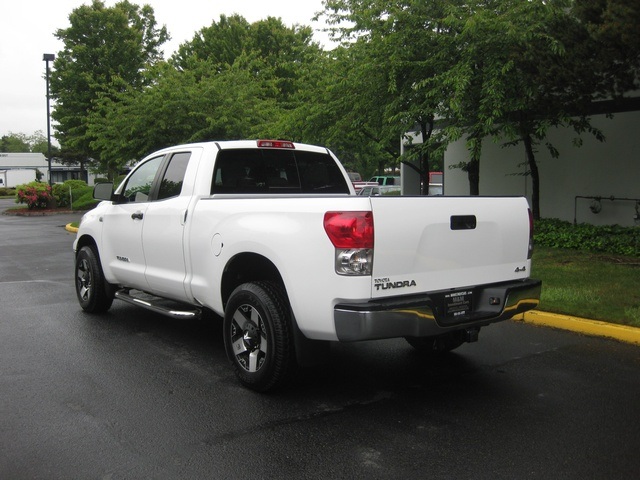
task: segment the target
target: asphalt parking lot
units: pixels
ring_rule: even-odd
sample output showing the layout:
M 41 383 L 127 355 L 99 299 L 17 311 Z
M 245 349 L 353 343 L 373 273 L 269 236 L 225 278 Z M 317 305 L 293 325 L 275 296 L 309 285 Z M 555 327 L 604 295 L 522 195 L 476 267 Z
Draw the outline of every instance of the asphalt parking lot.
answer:
M 303 372 L 289 388 L 271 395 L 256 394 L 239 387 L 227 363 L 217 322 L 171 320 L 118 302 L 106 316 L 88 316 L 78 308 L 73 285 L 72 235 L 63 226 L 80 218 L 77 214 L 40 217 L 0 216 L 0 479 L 134 478 L 361 478 L 512 479 L 517 478 L 626 479 L 640 476 L 640 431 L 636 424 L 640 414 L 640 346 L 515 322 L 506 322 L 483 329 L 478 343 L 466 345 L 438 361 L 422 357 L 402 340 L 333 345 L 329 364 Z M 12 204 L 0 199 L 0 208 Z

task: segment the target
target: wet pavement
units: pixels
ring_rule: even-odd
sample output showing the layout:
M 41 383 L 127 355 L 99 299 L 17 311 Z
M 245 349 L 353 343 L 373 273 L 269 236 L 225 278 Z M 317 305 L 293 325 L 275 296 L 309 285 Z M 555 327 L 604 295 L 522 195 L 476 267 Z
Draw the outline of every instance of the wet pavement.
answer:
M 403 339 L 333 345 L 329 364 L 302 372 L 290 387 L 271 395 L 256 394 L 239 387 L 225 357 L 219 323 L 214 320 L 175 321 L 117 302 L 106 315 L 88 316 L 78 307 L 73 285 L 73 236 L 63 226 L 80 218 L 80 213 L 39 217 L 0 216 L 0 478 L 15 479 L 246 478 L 428 478 L 443 479 L 634 478 L 640 474 L 640 431 L 636 424 L 640 414 L 640 347 L 516 322 L 504 322 L 481 330 L 479 343 L 467 344 L 437 361 L 419 356 Z

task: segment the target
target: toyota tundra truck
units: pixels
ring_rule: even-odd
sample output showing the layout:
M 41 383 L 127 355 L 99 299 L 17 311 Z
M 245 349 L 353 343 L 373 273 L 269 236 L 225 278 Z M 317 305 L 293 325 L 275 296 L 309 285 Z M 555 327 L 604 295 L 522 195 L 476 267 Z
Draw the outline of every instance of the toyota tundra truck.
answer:
M 281 386 L 298 370 L 314 362 L 326 352 L 330 343 L 404 337 L 412 347 L 431 354 L 450 351 L 467 342 L 477 341 L 480 328 L 537 307 L 542 283 L 530 278 L 532 246 L 532 221 L 526 198 L 458 197 L 357 196 L 339 159 L 327 148 L 284 141 L 249 140 L 198 143 L 165 148 L 141 160 L 114 192 L 110 182 L 94 186 L 94 197 L 103 201 L 83 216 L 74 244 L 76 293 L 81 308 L 90 313 L 106 312 L 116 299 L 178 319 L 203 317 L 222 320 L 225 351 L 241 384 L 251 389 L 265 392 Z

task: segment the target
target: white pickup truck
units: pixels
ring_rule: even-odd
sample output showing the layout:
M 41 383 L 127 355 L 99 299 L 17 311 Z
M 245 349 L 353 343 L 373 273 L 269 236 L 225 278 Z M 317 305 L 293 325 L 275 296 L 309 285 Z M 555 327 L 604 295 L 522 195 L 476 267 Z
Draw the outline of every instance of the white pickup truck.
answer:
M 529 279 L 533 227 L 525 198 L 356 196 L 345 169 L 328 149 L 278 140 L 212 142 L 177 146 L 158 151 L 142 160 L 113 193 L 112 184 L 97 184 L 93 196 L 104 201 L 83 216 L 74 245 L 76 291 L 81 308 L 90 313 L 107 311 L 115 298 L 176 318 L 192 318 L 210 310 L 222 318 L 226 353 L 243 385 L 264 392 L 282 385 L 298 367 L 310 364 L 333 343 L 403 337 L 413 346 L 431 354 L 451 350 L 466 342 L 476 341 L 480 328 L 538 306 L 541 282 Z

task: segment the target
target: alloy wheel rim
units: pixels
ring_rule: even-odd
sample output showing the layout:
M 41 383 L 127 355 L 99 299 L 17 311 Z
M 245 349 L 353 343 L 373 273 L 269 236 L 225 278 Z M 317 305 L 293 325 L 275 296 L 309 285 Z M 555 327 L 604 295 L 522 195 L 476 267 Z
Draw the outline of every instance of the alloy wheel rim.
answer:
M 267 334 L 265 324 L 260 314 L 257 309 L 250 305 L 245 304 L 238 307 L 234 313 L 232 318 L 230 336 L 233 353 L 237 363 L 247 372 L 252 373 L 258 372 L 264 364 L 267 357 L 268 347 Z
M 87 301 L 91 293 L 92 281 L 92 277 L 89 265 L 86 259 L 82 259 L 79 263 L 77 271 L 77 282 L 78 292 L 81 299 Z

